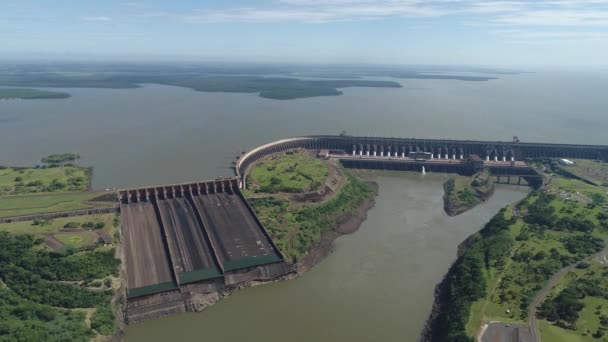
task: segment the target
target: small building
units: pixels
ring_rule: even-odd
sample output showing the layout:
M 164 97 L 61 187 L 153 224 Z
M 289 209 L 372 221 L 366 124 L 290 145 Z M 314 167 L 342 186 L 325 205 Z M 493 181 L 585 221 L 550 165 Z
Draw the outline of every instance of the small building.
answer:
M 329 150 L 327 149 L 321 149 L 318 154 L 317 157 L 323 159 L 329 159 Z
M 561 159 L 560 158 L 559 163 L 566 166 L 571 166 L 575 165 L 575 162 L 572 161 L 567 159 Z
M 466 167 L 468 171 L 470 174 L 474 174 L 480 171 L 484 168 L 484 161 L 476 154 L 470 154 L 466 160 Z

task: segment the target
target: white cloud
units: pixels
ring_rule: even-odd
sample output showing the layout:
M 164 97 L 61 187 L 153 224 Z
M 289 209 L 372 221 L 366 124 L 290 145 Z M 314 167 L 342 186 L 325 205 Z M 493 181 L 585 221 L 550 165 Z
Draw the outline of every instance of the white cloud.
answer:
M 98 22 L 107 22 L 112 20 L 112 18 L 105 16 L 89 16 L 81 18 L 83 21 Z
M 190 23 L 216 23 L 233 22 L 256 23 L 322 23 L 393 18 L 416 18 L 457 17 L 461 24 L 473 23 L 478 26 L 511 28 L 516 27 L 593 27 L 597 30 L 608 30 L 608 0 L 273 0 L 260 5 L 241 6 L 228 4 L 223 7 L 205 7 L 181 13 L 160 11 L 148 11 L 137 15 L 146 18 L 165 17 Z

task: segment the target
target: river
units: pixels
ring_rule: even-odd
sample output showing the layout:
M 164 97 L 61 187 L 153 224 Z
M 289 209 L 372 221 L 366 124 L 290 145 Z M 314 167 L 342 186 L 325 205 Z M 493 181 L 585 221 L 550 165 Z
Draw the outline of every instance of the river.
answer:
M 279 101 L 260 98 L 253 94 L 203 93 L 177 87 L 149 85 L 136 89 L 61 89 L 72 93 L 72 98 L 60 100 L 0 101 L 0 165 L 30 165 L 51 153 L 76 152 L 82 156 L 81 164 L 94 166 L 94 188 L 126 187 L 207 179 L 231 174 L 231 164 L 239 153 L 260 144 L 284 137 L 308 134 L 336 134 L 344 130 L 351 134 L 361 135 L 509 140 L 516 134 L 523 141 L 608 144 L 605 90 L 608 86 L 608 75 L 589 72 L 546 72 L 500 76 L 499 80 L 480 82 L 433 80 L 401 80 L 401 89 L 349 88 L 341 96 Z M 446 175 L 405 174 L 367 174 L 381 185 L 377 203 L 358 232 L 338 239 L 335 253 L 297 280 L 248 289 L 222 301 L 203 313 L 183 315 L 128 327 L 126 338 L 127 342 L 202 338 L 221 341 L 413 341 L 418 334 L 431 306 L 433 288 L 454 260 L 458 243 L 477 230 L 502 207 L 525 196 L 526 188 L 500 187 L 489 201 L 456 218 L 448 218 L 441 208 L 442 185 Z
M 125 341 L 169 341 L 177 336 L 184 340 L 200 337 L 206 340 L 227 342 L 248 341 L 284 342 L 335 341 L 361 342 L 368 341 L 416 341 L 431 308 L 434 287 L 441 279 L 456 256 L 457 245 L 486 222 L 502 207 L 523 198 L 527 192 L 527 188 L 512 186 L 499 186 L 491 200 L 455 218 L 447 217 L 442 208 L 443 183 L 447 175 L 406 173 L 360 172 L 379 183 L 379 194 L 376 206 L 368 212 L 368 218 L 356 233 L 337 238 L 335 252 L 299 279 L 246 289 L 230 297 L 201 313 L 191 313 L 131 326 L 127 329 Z

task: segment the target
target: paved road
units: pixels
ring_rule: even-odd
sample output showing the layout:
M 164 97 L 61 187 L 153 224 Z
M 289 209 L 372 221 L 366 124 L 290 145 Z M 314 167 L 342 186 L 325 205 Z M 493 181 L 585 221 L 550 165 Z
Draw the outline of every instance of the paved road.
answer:
M 529 307 L 528 314 L 529 320 L 528 322 L 530 329 L 532 340 L 534 342 L 541 342 L 540 336 L 537 323 L 536 313 L 538 308 L 552 289 L 559 281 L 564 275 L 574 268 L 576 264 L 563 268 L 551 277 L 547 284 L 537 293 Z

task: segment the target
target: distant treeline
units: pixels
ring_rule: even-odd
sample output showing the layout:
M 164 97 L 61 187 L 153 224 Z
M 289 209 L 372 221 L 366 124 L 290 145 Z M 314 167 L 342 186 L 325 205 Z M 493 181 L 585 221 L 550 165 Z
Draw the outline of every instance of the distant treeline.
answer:
M 6 72 L 0 72 L 0 84 L 17 87 L 123 88 L 135 88 L 143 84 L 158 84 L 185 87 L 204 92 L 223 92 L 256 93 L 265 98 L 282 100 L 322 96 L 331 96 L 342 95 L 340 88 L 353 87 L 384 87 L 397 88 L 402 86 L 397 82 L 389 81 L 365 80 L 364 77 L 389 77 L 401 79 L 452 80 L 465 81 L 489 81 L 497 78 L 488 74 L 518 74 L 518 71 L 480 68 L 384 67 L 316 67 L 312 69 L 306 67 L 272 66 L 221 65 L 217 66 L 209 65 L 73 65 L 65 64 L 61 65 L 9 66 Z M 321 80 L 299 79 L 299 75 L 326 78 Z M 264 77 L 264 75 L 287 75 L 284 77 Z
M 67 93 L 41 90 L 34 89 L 18 88 L 0 88 L 0 99 L 20 99 L 24 100 L 35 99 L 59 99 L 68 98 L 71 96 Z

